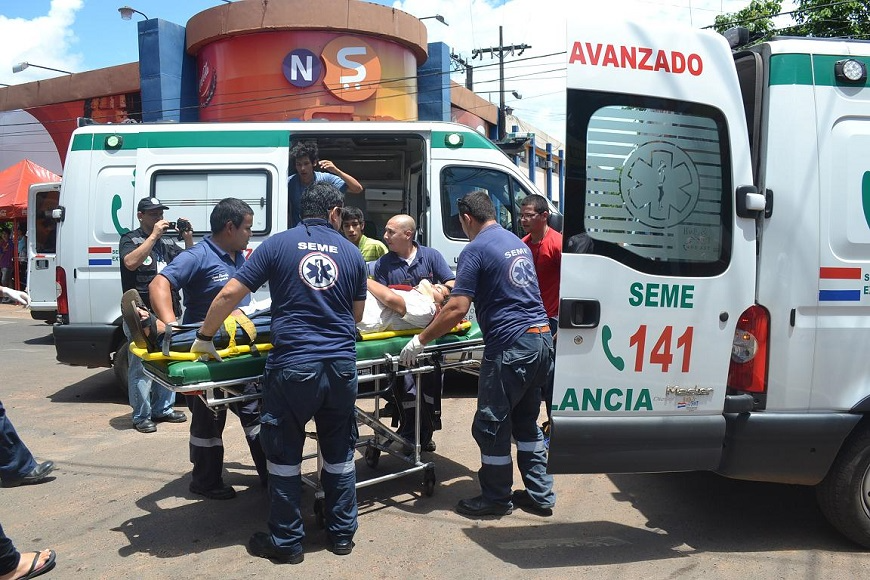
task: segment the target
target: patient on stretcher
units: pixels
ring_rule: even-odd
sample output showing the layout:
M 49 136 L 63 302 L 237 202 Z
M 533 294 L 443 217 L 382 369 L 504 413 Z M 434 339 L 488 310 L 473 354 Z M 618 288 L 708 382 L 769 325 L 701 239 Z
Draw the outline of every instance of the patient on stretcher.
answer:
M 450 288 L 439 284 L 433 285 L 426 279 L 415 287 L 390 288 L 372 280 L 368 280 L 368 291 L 362 320 L 357 324 L 358 331 L 363 334 L 395 330 L 422 328 L 429 324 L 449 296 Z M 222 349 L 231 344 L 269 343 L 271 316 L 268 300 L 257 304 L 258 309 L 247 313 L 237 310 L 232 313 L 213 340 L 217 348 Z M 122 298 L 122 312 L 136 347 L 151 352 L 161 352 L 166 325 L 146 308 L 136 290 L 129 290 Z M 196 334 L 196 326 L 183 326 L 173 330 L 171 337 L 171 350 L 177 352 L 188 352 Z

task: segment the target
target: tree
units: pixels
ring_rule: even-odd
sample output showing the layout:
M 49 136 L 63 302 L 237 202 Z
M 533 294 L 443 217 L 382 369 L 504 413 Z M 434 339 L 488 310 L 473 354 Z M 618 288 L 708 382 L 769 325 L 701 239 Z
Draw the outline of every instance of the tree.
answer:
M 747 7 L 737 12 L 716 16 L 713 27 L 717 32 L 722 33 L 731 28 L 738 26 L 746 27 L 750 32 L 750 36 L 753 40 L 769 38 L 775 31 L 772 18 L 781 12 L 782 0 L 752 0 Z
M 839 0 L 796 0 L 797 8 L 792 16 L 797 24 L 789 29 L 787 34 L 801 36 L 838 37 L 870 39 L 870 3 L 866 0 L 845 1 Z

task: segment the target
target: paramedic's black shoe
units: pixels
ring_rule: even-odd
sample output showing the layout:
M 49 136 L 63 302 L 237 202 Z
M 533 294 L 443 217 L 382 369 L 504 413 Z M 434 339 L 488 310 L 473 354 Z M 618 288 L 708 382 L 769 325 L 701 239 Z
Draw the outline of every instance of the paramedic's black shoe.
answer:
M 157 431 L 157 428 L 154 422 L 149 419 L 146 419 L 134 424 L 135 429 L 141 433 L 152 433 Z
M 186 415 L 183 412 L 174 410 L 169 413 L 160 417 L 156 417 L 152 420 L 155 422 L 184 423 L 188 420 Z
M 512 493 L 511 501 L 514 505 L 521 508 L 525 511 L 544 517 L 552 516 L 553 512 L 552 506 L 546 506 L 536 503 L 531 497 L 526 490 L 517 490 Z
M 51 461 L 46 461 L 38 465 L 20 480 L 8 481 L 3 482 L 3 487 L 8 488 L 17 487 L 23 485 L 30 485 L 44 482 L 45 478 L 54 470 L 54 463 Z
M 273 543 L 270 534 L 263 532 L 256 532 L 250 538 L 247 547 L 250 554 L 257 557 L 266 558 L 279 563 L 300 564 L 304 559 L 304 552 L 301 551 L 296 554 L 288 554 L 280 551 Z
M 342 556 L 345 555 L 349 555 L 352 551 L 355 545 L 353 541 L 350 539 L 345 538 L 332 542 L 331 546 L 331 550 L 334 554 Z
M 487 515 L 500 516 L 512 514 L 512 506 L 509 504 L 498 504 L 485 499 L 482 495 L 473 498 L 460 500 L 456 507 L 457 513 L 470 516 L 489 516 Z
M 228 485 L 226 485 L 208 490 L 202 489 L 192 484 L 189 487 L 190 492 L 199 495 L 201 495 L 209 499 L 220 500 L 227 500 L 235 498 L 236 494 L 235 489 Z
M 392 401 L 388 401 L 385 405 L 380 411 L 379 416 L 382 417 L 391 417 L 395 415 L 396 409 L 396 405 Z
M 427 452 L 432 452 L 436 451 L 437 446 L 434 440 L 430 440 L 430 441 L 422 445 L 422 451 Z

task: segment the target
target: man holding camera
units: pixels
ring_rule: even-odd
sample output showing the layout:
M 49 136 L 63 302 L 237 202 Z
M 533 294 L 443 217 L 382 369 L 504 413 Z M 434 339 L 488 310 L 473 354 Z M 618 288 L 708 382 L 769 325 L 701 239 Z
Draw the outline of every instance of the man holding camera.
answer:
M 140 227 L 123 235 L 119 243 L 119 252 L 122 292 L 136 288 L 147 307 L 151 308 L 149 285 L 156 275 L 183 250 L 172 239 L 164 236 L 167 231 L 174 228 L 171 223 L 163 218 L 163 213 L 168 207 L 152 196 L 139 201 L 137 211 Z M 183 412 L 173 410 L 174 393 L 155 385 L 145 376 L 141 358 L 127 352 L 129 364 L 128 379 L 128 394 L 132 412 L 132 422 L 137 431 L 144 433 L 156 432 L 156 422 L 166 422 L 179 423 L 188 420 Z M 193 247 L 193 232 L 188 221 L 179 219 L 179 229 L 186 248 Z M 180 297 L 176 291 L 171 298 L 177 316 L 181 314 Z M 129 343 L 131 336 L 130 330 L 124 325 L 125 334 Z M 115 356 L 125 356 L 122 351 Z

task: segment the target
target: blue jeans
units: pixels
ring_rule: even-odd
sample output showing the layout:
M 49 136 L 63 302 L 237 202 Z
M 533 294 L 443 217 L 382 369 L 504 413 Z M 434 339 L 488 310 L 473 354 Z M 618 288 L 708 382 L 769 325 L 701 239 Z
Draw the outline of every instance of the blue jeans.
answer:
M 142 360 L 127 349 L 129 365 L 128 378 L 128 396 L 130 405 L 132 409 L 132 421 L 134 425 L 142 421 L 167 415 L 173 411 L 172 407 L 175 393 L 158 385 L 152 385 L 152 381 L 145 376 Z M 129 329 L 124 322 L 123 328 L 128 344 L 132 341 Z
M 511 453 L 511 438 L 516 439 L 518 468 L 528 494 L 539 506 L 552 507 L 555 503 L 552 476 L 546 473 L 547 459 L 542 433 L 537 424 L 542 398 L 542 389 L 548 382 L 553 371 L 553 347 L 551 334 L 526 333 L 504 350 L 496 353 L 484 353 L 480 374 L 477 409 L 472 426 L 472 434 L 481 451 L 481 467 L 478 473 L 483 497 L 491 502 L 503 505 L 510 505 L 513 480 L 513 469 Z
M 36 468 L 37 464 L 32 454 L 19 437 L 11 421 L 7 418 L 4 406 L 0 400 L 0 481 L 7 482 L 14 482 L 22 479 Z
M 0 524 L 0 575 L 4 575 L 9 573 L 16 569 L 20 561 L 20 555 L 13 543 L 5 534 Z
M 300 509 L 301 469 L 306 423 L 314 418 L 323 465 L 320 478 L 324 493 L 324 514 L 327 533 L 333 542 L 352 538 L 357 529 L 357 511 L 354 451 L 358 434 L 354 409 L 357 392 L 356 359 L 327 359 L 320 361 L 296 364 L 267 370 L 265 374 L 261 412 L 261 442 L 266 453 L 271 497 L 269 527 L 274 545 L 282 552 L 292 556 L 301 552 L 304 533 Z

